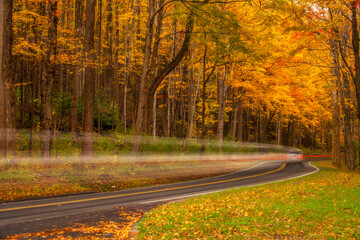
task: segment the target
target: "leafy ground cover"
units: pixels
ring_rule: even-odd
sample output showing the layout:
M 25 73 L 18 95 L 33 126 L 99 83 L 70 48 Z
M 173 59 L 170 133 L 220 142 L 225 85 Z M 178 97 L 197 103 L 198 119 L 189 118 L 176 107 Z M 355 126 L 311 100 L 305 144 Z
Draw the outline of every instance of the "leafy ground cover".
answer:
M 305 177 L 288 181 L 249 188 L 242 188 L 198 197 L 178 202 L 171 203 L 157 208 L 150 212 L 139 224 L 140 239 L 360 239 L 360 174 L 333 169 L 330 163 L 321 163 L 323 169 L 318 173 Z
M 120 207 L 116 213 L 119 219 L 104 220 L 91 223 L 82 224 L 77 223 L 70 227 L 61 228 L 42 231 L 34 233 L 26 233 L 10 236 L 5 239 L 9 240 L 26 240 L 55 239 L 59 240 L 70 239 L 84 240 L 101 239 L 127 239 L 128 233 L 131 227 L 144 213 L 140 210 L 132 210 L 121 208 Z

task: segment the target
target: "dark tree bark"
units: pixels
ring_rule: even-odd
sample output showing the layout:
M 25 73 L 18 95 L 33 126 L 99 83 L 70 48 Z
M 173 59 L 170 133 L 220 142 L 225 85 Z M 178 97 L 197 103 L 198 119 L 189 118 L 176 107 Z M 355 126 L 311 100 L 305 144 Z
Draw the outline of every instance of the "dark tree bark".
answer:
M 145 90 L 146 84 L 146 80 L 148 73 L 150 61 L 151 53 L 151 48 L 153 37 L 153 28 L 154 22 L 153 15 L 155 12 L 154 1 L 150 0 L 149 3 L 149 10 L 148 8 L 149 14 L 145 42 L 145 52 L 143 64 L 142 69 L 142 75 L 141 75 L 139 92 L 138 101 L 137 114 L 135 126 L 135 131 L 134 135 L 132 148 L 132 152 L 137 152 L 140 145 L 140 138 L 142 127 L 144 115 L 144 110 L 146 93 Z
M 162 69 L 161 70 L 160 69 L 158 74 L 152 82 L 150 86 L 148 94 L 149 96 L 153 96 L 155 92 L 159 86 L 166 76 L 168 76 L 171 71 L 179 64 L 184 57 L 188 50 L 194 25 L 194 15 L 190 12 L 187 21 L 185 37 L 181 48 L 174 58 Z
M 104 100 L 103 99 L 104 92 L 106 88 L 106 78 L 104 82 L 103 80 L 104 74 L 103 75 L 101 63 L 102 57 L 102 8 L 103 4 L 102 1 L 97 1 L 98 6 L 97 7 L 97 18 L 96 25 L 95 30 L 96 28 L 97 42 L 96 55 L 94 55 L 94 62 L 96 58 L 96 65 L 95 86 L 95 93 L 97 93 L 99 101 L 97 101 L 97 109 L 96 107 L 97 115 L 97 130 L 99 134 L 101 133 L 102 129 L 102 112 L 100 100 Z
M 0 4 L 0 146 L 0 154 L 9 157 L 13 157 L 16 153 L 16 135 L 15 112 L 15 93 L 13 81 L 13 65 L 12 49 L 13 39 L 12 26 L 13 0 L 3 0 Z
M 76 66 L 73 66 L 73 75 L 72 96 L 71 108 L 70 119 L 70 128 L 72 132 L 76 132 L 77 131 L 78 123 L 78 116 L 77 118 L 78 110 L 77 112 L 78 107 L 78 103 L 80 95 L 80 87 L 81 77 L 82 75 L 81 70 L 82 66 L 78 65 L 74 65 Z M 76 0 L 75 3 L 75 34 L 78 40 L 82 38 L 81 29 L 83 25 L 83 0 Z M 81 48 L 77 48 L 77 55 L 78 53 L 83 50 Z
M 146 37 L 145 44 L 145 53 L 142 70 L 142 74 L 140 82 L 140 86 L 139 90 L 137 114 L 135 126 L 135 134 L 134 134 L 132 150 L 133 152 L 137 152 L 140 145 L 140 136 L 142 129 L 144 118 L 144 113 L 145 105 L 148 104 L 152 105 L 153 102 L 149 101 L 154 95 L 158 87 L 165 78 L 174 68 L 178 65 L 185 55 L 188 49 L 190 41 L 194 23 L 194 17 L 192 13 L 189 14 L 186 27 L 186 32 L 182 47 L 175 57 L 175 58 L 170 61 L 163 69 L 159 70 L 158 74 L 146 90 L 145 91 L 147 75 L 149 71 L 151 54 L 151 47 L 153 38 L 153 34 L 154 16 L 155 10 L 153 1 L 149 1 L 149 14 Z
M 140 11 L 138 6 L 137 6 L 139 2 L 136 0 L 134 5 L 134 1 L 132 0 L 131 3 L 133 13 L 133 17 L 131 21 L 130 34 L 130 38 L 127 38 L 127 34 L 126 36 L 125 45 L 126 43 L 125 50 L 125 57 L 124 62 L 125 60 L 124 73 L 124 80 L 123 97 L 122 102 L 123 100 L 123 113 L 122 118 L 124 127 L 124 131 L 126 135 L 127 127 L 127 111 L 128 105 L 127 107 L 128 95 L 128 89 L 130 78 L 130 74 L 132 63 L 132 52 L 134 40 L 135 28 L 135 22 L 136 18 L 135 16 L 139 15 Z
M 339 69 L 339 63 L 338 65 L 339 59 L 337 49 L 337 45 L 333 40 L 331 43 L 331 53 L 333 60 L 333 68 L 332 72 L 335 78 L 332 84 L 333 86 L 333 90 L 331 91 L 332 109 L 332 126 L 333 130 L 332 147 L 332 164 L 336 167 L 340 167 L 341 165 L 340 154 L 340 115 L 338 101 L 338 91 L 335 89 L 339 88 L 340 77 L 341 77 Z
M 161 8 L 160 9 L 156 16 L 154 24 L 155 24 L 154 41 L 151 57 L 150 66 L 150 74 L 148 82 L 150 82 L 150 83 L 157 77 L 158 73 L 158 53 L 160 46 L 161 40 L 160 36 L 162 31 L 163 15 L 163 8 L 159 7 L 163 5 L 163 0 L 159 0 L 157 3 L 157 9 Z M 146 104 L 144 116 L 145 118 L 143 122 L 143 125 L 144 133 L 148 134 L 150 133 L 150 129 L 149 128 L 151 124 L 151 119 L 152 119 L 151 115 L 156 110 L 153 110 L 153 104 L 155 100 L 154 98 L 156 94 L 156 90 L 153 95 L 147 95 L 148 99 L 145 104 Z
M 350 94 L 348 87 L 341 86 L 344 85 L 342 84 L 346 85 L 350 82 L 349 81 L 345 75 L 343 73 L 343 83 L 340 83 L 340 92 L 341 102 L 342 108 L 344 112 L 344 126 L 343 131 L 344 131 L 345 153 L 345 160 L 347 165 L 349 169 L 354 169 L 355 157 L 351 127 L 351 112 L 349 104 Z
M 43 160 L 46 165 L 50 164 L 51 148 L 51 124 L 52 118 L 51 114 L 52 102 L 52 91 L 55 78 L 56 74 L 56 62 L 55 62 L 57 51 L 57 27 L 58 23 L 57 10 L 57 0 L 49 0 L 48 7 L 48 13 L 50 20 L 50 24 L 48 32 L 49 44 L 49 49 L 47 54 L 46 65 L 46 79 L 44 93 L 45 91 L 44 98 L 45 105 L 44 112 L 44 125 L 43 148 Z
M 276 138 L 278 147 L 280 144 L 281 146 L 281 142 L 282 138 L 281 140 L 282 130 L 281 132 L 282 126 L 282 120 L 280 112 L 278 115 L 276 129 Z
M 5 17 L 7 10 L 5 5 L 5 1 L 1 1 L 0 4 L 0 156 L 6 156 L 6 147 L 7 143 L 6 132 L 6 95 L 5 80 L 3 68 L 3 58 L 5 61 L 4 50 L 4 40 L 5 36 L 4 31 L 6 27 L 5 22 Z
M 351 16 L 352 38 L 352 47 L 354 59 L 354 63 L 355 75 L 352 76 L 355 87 L 355 92 L 357 101 L 357 115 L 359 122 L 360 120 L 360 54 L 359 31 L 357 11 L 356 1 L 352 1 L 354 2 L 351 2 L 351 11 L 352 15 Z M 355 156 L 354 162 L 351 167 L 352 167 L 352 170 L 355 166 L 355 161 L 356 157 Z M 360 160 L 360 145 L 359 147 L 359 162 Z
M 223 76 L 219 71 L 218 78 L 218 99 L 218 124 L 217 133 L 218 141 L 220 145 L 220 150 L 222 150 L 222 146 L 224 134 L 224 120 L 225 116 L 226 96 L 226 88 L 225 83 L 227 79 L 228 73 L 228 67 L 226 66 L 225 65 L 224 74 Z
M 200 75 L 198 78 L 196 86 L 196 92 L 195 89 L 195 82 L 194 69 L 192 68 L 191 67 L 189 80 L 190 90 L 189 88 L 190 91 L 188 95 L 189 97 L 188 101 L 189 103 L 188 123 L 189 127 L 188 128 L 187 134 L 186 136 L 187 138 L 186 143 L 192 136 L 193 129 L 194 127 L 194 123 L 196 123 L 196 121 L 194 121 L 196 102 L 199 93 L 200 85 Z M 193 94 L 194 92 L 195 90 L 195 94 Z
M 93 121 L 94 114 L 95 80 L 95 75 L 96 73 L 94 68 L 92 65 L 94 62 L 94 58 L 93 54 L 94 48 L 94 37 L 95 15 L 95 8 L 96 0 L 87 0 L 86 5 L 86 10 L 85 33 L 85 54 L 86 66 L 85 70 L 84 97 L 84 107 L 83 132 L 84 130 L 82 141 L 82 156 L 91 158 L 93 154 L 93 129 L 94 119 Z
M 238 115 L 237 120 L 238 121 L 237 126 L 237 141 L 241 142 L 239 143 L 243 142 L 243 105 L 241 99 L 240 100 L 239 98 L 237 107 L 238 111 Z M 236 119 L 235 120 L 236 122 Z
M 337 42 L 337 49 L 341 57 L 341 62 L 340 60 L 340 56 L 337 62 L 337 68 L 341 71 L 339 71 L 341 76 L 338 80 L 338 84 L 340 92 L 341 105 L 344 113 L 343 114 L 344 127 L 343 128 L 345 147 L 345 161 L 349 169 L 353 170 L 355 166 L 355 154 L 354 150 L 352 134 L 351 117 L 351 108 L 350 104 L 351 100 L 351 87 L 349 78 L 351 77 L 353 80 L 357 77 L 353 73 L 349 65 L 348 61 L 348 57 L 347 44 L 350 37 L 348 33 L 348 27 L 344 26 L 341 30 L 335 32 L 339 35 Z M 348 71 L 344 71 L 344 69 L 348 69 Z

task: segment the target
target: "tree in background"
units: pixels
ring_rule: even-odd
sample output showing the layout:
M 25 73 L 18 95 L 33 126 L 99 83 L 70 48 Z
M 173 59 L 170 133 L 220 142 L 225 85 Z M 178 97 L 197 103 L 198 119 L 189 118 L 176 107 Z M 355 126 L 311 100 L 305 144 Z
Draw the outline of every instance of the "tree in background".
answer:
M 12 50 L 13 38 L 12 26 L 13 0 L 5 0 L 0 2 L 0 143 L 0 155 L 13 157 L 16 153 L 16 139 L 15 132 L 16 134 L 15 107 L 15 97 L 13 79 Z
M 205 140 L 216 139 L 221 144 L 223 140 L 244 141 L 281 144 L 329 151 L 333 148 L 330 128 L 331 114 L 331 95 L 333 91 L 338 108 L 339 124 L 345 122 L 338 81 L 332 77 L 335 73 L 330 61 L 329 37 L 337 35 L 329 27 L 335 25 L 348 31 L 346 36 L 351 36 L 352 25 L 345 25 L 340 13 L 332 21 L 326 13 L 328 4 L 312 0 L 299 2 L 278 0 L 254 2 L 240 1 L 156 1 L 138 0 L 124 1 L 102 0 L 94 1 L 70 0 L 16 0 L 13 6 L 13 65 L 12 83 L 14 95 L 14 121 L 20 129 L 29 129 L 30 136 L 27 144 L 29 153 L 40 147 L 33 140 L 41 136 L 41 151 L 47 159 L 52 153 L 51 149 L 58 133 L 71 131 L 82 136 L 82 156 L 93 156 L 93 137 L 95 132 L 99 134 L 111 133 L 130 134 L 134 140 L 132 149 L 135 153 L 140 147 L 141 135 L 148 135 L 179 138 L 202 140 L 205 151 Z M 346 63 L 340 54 L 340 47 L 336 48 L 339 62 L 338 73 L 345 91 L 345 75 L 350 85 L 344 93 L 344 103 L 351 113 L 347 118 L 351 137 L 358 125 L 354 111 L 355 86 L 347 64 L 353 66 L 354 53 L 348 42 L 342 41 L 346 54 Z M 332 1 L 328 7 L 351 14 L 351 9 Z M 77 147 L 77 135 L 75 135 L 73 145 Z M 313 4 L 318 4 L 319 8 L 312 8 Z M 38 134 L 43 129 L 44 135 Z M 335 37 L 334 41 L 342 40 Z
M 94 53 L 94 41 L 95 13 L 95 0 L 87 0 L 86 5 L 85 35 L 84 47 L 85 51 L 85 65 L 84 93 L 83 124 L 82 151 L 82 156 L 87 157 L 91 157 L 93 153 L 93 136 L 94 114 L 95 88 L 95 77 L 94 62 L 95 58 Z

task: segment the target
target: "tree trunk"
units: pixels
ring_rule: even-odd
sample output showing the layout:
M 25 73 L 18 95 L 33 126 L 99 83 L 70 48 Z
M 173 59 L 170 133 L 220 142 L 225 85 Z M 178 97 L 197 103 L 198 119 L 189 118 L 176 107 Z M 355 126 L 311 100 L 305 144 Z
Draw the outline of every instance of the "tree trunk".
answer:
M 128 90 L 128 86 L 130 79 L 130 73 L 132 61 L 132 52 L 134 39 L 135 21 L 135 17 L 139 11 L 138 7 L 133 5 L 134 1 L 131 1 L 131 4 L 133 13 L 133 17 L 131 21 L 130 37 L 129 42 L 127 38 L 126 40 L 125 59 L 124 74 L 124 78 L 123 107 L 123 117 L 124 131 L 126 135 L 127 127 L 127 102 Z M 138 0 L 135 3 L 135 5 L 139 4 Z
M 106 87 L 106 79 L 102 83 L 103 78 L 102 65 L 101 67 L 102 59 L 102 0 L 101 1 L 97 1 L 98 5 L 97 10 L 97 19 L 96 26 L 97 38 L 96 57 L 94 54 L 94 61 L 96 58 L 96 65 L 95 86 L 95 94 L 97 94 L 97 99 L 98 97 L 96 112 L 97 110 L 97 130 L 99 134 L 101 134 L 102 128 L 102 111 L 101 104 L 100 102 L 104 100 L 103 97 L 103 92 L 105 91 Z
M 47 54 L 46 65 L 46 79 L 44 93 L 45 91 L 44 98 L 45 105 L 44 112 L 44 125 L 43 148 L 43 160 L 45 165 L 49 165 L 50 161 L 51 151 L 51 125 L 52 117 L 51 113 L 52 103 L 52 89 L 56 74 L 56 62 L 55 62 L 57 51 L 57 26 L 58 22 L 57 11 L 57 0 L 52 1 L 50 0 L 48 7 L 48 14 L 51 22 L 49 28 L 48 32 L 49 44 L 49 50 Z
M 339 40 L 337 40 L 337 49 L 341 56 L 342 61 L 338 60 L 338 68 L 341 72 L 341 76 L 338 80 L 338 84 L 340 92 L 341 105 L 343 110 L 343 115 L 344 125 L 343 130 L 344 134 L 345 150 L 345 161 L 349 169 L 353 170 L 355 166 L 355 155 L 352 136 L 351 123 L 351 108 L 350 104 L 351 100 L 351 87 L 348 72 L 341 70 L 348 67 L 348 55 L 347 48 L 349 37 L 348 32 L 348 28 L 344 27 L 339 34 Z M 355 73 L 355 77 L 353 74 L 351 76 L 355 82 L 358 73 Z M 357 38 L 353 36 L 353 41 Z M 356 46 L 356 42 L 352 44 Z M 352 69 L 350 67 L 351 73 Z M 354 25 L 354 21 L 352 24 Z
M 239 98 L 238 102 L 238 106 L 237 107 L 238 111 L 238 115 L 237 122 L 238 120 L 237 129 L 237 139 L 241 144 L 243 141 L 243 105 L 241 100 Z
M 78 64 L 73 67 L 73 77 L 72 94 L 71 111 L 70 116 L 71 132 L 76 132 L 77 130 L 78 117 L 77 116 L 78 103 L 80 95 L 80 83 L 82 75 L 81 71 L 82 67 L 82 66 Z M 75 34 L 77 39 L 81 39 L 81 30 L 83 23 L 82 12 L 83 14 L 83 0 L 76 0 L 75 3 Z M 76 54 L 79 54 L 82 50 L 79 46 L 76 51 Z
M 156 129 L 156 122 L 157 116 L 156 112 L 157 104 L 156 99 L 157 101 L 157 95 L 156 92 L 153 100 L 153 125 L 152 123 L 153 127 L 152 129 L 153 139 L 155 142 L 157 134 Z
M 163 8 L 160 7 L 163 5 L 163 0 L 159 0 L 157 3 L 157 9 L 160 9 L 156 16 L 154 24 L 155 24 L 154 42 L 153 47 L 151 61 L 151 70 L 150 77 L 149 81 L 151 82 L 157 77 L 158 73 L 158 63 L 159 61 L 158 52 L 160 45 L 163 20 Z M 149 127 L 151 125 L 150 121 L 151 121 L 152 118 L 154 120 L 154 115 L 151 119 L 151 115 L 156 114 L 156 107 L 155 109 L 152 107 L 156 106 L 156 92 L 152 95 L 148 95 L 148 101 L 149 103 L 153 102 L 155 105 L 151 106 L 151 104 L 148 104 L 147 112 L 148 113 L 144 115 L 147 116 L 148 122 L 148 124 L 146 120 L 143 122 L 147 125 L 145 128 L 145 132 L 148 132 L 150 130 Z M 156 125 L 156 118 L 155 116 L 155 121 L 153 121 L 153 133 L 155 132 L 156 134 L 156 128 L 155 131 Z
M 138 99 L 139 99 L 138 104 L 137 114 L 135 126 L 135 134 L 134 134 L 132 150 L 133 152 L 137 152 L 140 144 L 140 136 L 142 128 L 144 117 L 144 110 L 145 104 L 151 104 L 147 100 L 153 97 L 158 87 L 168 74 L 178 65 L 185 55 L 188 49 L 192 31 L 193 29 L 194 18 L 193 13 L 189 14 L 187 21 L 185 37 L 181 48 L 177 54 L 163 69 L 159 70 L 158 74 L 149 86 L 145 92 L 147 73 L 148 73 L 151 54 L 151 45 L 153 37 L 153 30 L 154 20 L 153 16 L 155 12 L 154 5 L 154 1 L 149 1 L 149 14 L 145 44 L 145 52 L 142 70 L 142 74 L 140 82 L 139 94 Z
M 146 94 L 145 90 L 146 84 L 146 80 L 149 68 L 151 53 L 151 48 L 153 37 L 153 27 L 154 23 L 153 19 L 153 15 L 155 11 L 154 5 L 154 1 L 150 0 L 149 3 L 149 10 L 148 8 L 149 13 L 147 27 L 145 42 L 145 51 L 142 69 L 142 73 L 140 81 L 140 86 L 139 91 L 138 102 L 137 115 L 135 125 L 135 131 L 134 135 L 132 148 L 132 152 L 137 152 L 140 145 L 141 132 L 142 128 L 144 113 L 145 100 Z
M 16 153 L 16 137 L 15 114 L 15 94 L 13 82 L 12 51 L 13 38 L 12 27 L 12 14 L 13 0 L 3 0 L 0 4 L 0 146 L 0 154 L 9 157 L 13 157 Z
M 236 139 L 236 134 L 238 113 L 238 100 L 235 100 L 234 97 L 235 99 L 235 94 L 233 93 L 233 102 L 232 106 L 233 104 L 232 122 L 231 139 L 234 140 Z
M 202 75 L 203 80 L 202 85 L 202 112 L 201 137 L 201 152 L 205 152 L 205 130 L 205 124 L 206 106 L 206 91 L 205 93 L 206 87 L 206 82 L 207 84 L 206 77 L 206 64 L 207 50 L 207 46 L 205 45 L 203 60 L 202 72 L 203 76 Z
M 357 117 L 360 122 L 360 51 L 359 34 L 357 7 L 354 0 L 354 2 L 351 2 L 351 9 L 352 15 L 351 19 L 352 27 L 352 47 L 354 59 L 354 63 L 355 75 L 353 76 L 353 80 L 355 87 L 355 91 L 357 102 L 356 100 L 357 106 Z M 352 170 L 355 166 L 355 162 L 356 158 L 355 156 L 354 163 L 352 163 Z M 360 160 L 360 151 L 359 152 L 359 162 Z M 360 145 L 359 148 L 360 149 Z
M 291 146 L 291 138 L 292 140 L 291 136 L 292 130 L 291 132 L 292 125 L 292 121 L 290 118 L 288 122 L 287 133 L 287 139 L 286 144 L 287 146 Z
M 84 130 L 82 141 L 82 155 L 83 159 L 87 157 L 91 158 L 93 153 L 93 122 L 94 112 L 95 78 L 95 69 L 91 66 L 94 62 L 94 58 L 93 54 L 94 48 L 94 38 L 95 16 L 95 8 L 96 0 L 87 0 L 86 5 L 86 10 L 85 33 L 85 55 L 86 65 L 85 70 L 84 97 L 84 107 L 83 132 Z
M 282 131 L 281 133 L 282 123 L 281 114 L 279 113 L 278 115 L 276 128 L 277 130 L 276 129 L 277 135 L 277 143 L 279 147 L 281 144 L 281 137 Z
M 188 81 L 193 81 L 189 84 L 192 86 L 190 89 L 191 90 L 189 94 L 189 126 L 187 135 L 187 139 L 190 139 L 192 136 L 193 129 L 196 103 L 197 97 L 199 93 L 200 86 L 201 72 L 201 68 L 200 70 L 198 79 L 197 84 L 196 90 L 194 95 L 192 97 L 192 93 L 195 87 L 195 82 L 194 71 L 192 68 L 192 76 L 190 80 Z
M 299 121 L 299 133 L 298 144 L 298 148 L 301 148 L 302 146 L 302 124 L 300 119 Z
M 337 47 L 336 43 L 332 42 L 331 43 L 331 53 L 333 60 L 333 68 L 332 72 L 335 78 L 336 79 L 332 82 L 333 88 L 331 92 L 332 108 L 332 125 L 333 129 L 332 148 L 332 164 L 336 167 L 340 167 L 341 165 L 340 154 L 340 115 L 338 101 L 338 91 L 335 89 L 339 88 L 338 84 L 340 81 L 340 77 L 341 77 L 339 69 L 339 59 L 337 51 Z
M 167 91 L 167 99 L 166 104 L 167 102 L 167 129 L 165 135 L 166 137 L 170 137 L 171 133 L 171 98 L 171 90 L 172 74 L 170 74 L 168 78 Z
M 354 169 L 355 157 L 351 127 L 351 113 L 350 106 L 348 106 L 350 97 L 350 91 L 346 87 L 344 88 L 340 85 L 343 90 L 339 90 L 342 92 L 341 97 L 341 101 L 342 107 L 344 111 L 344 130 L 345 154 L 345 160 L 349 169 L 353 170 Z M 348 80 L 347 79 L 343 74 L 343 78 L 345 85 Z
M 249 142 L 252 140 L 251 135 L 251 122 L 250 124 L 251 118 L 251 113 L 252 109 L 250 108 L 248 108 L 246 112 L 246 120 L 247 132 L 247 136 L 246 141 Z
M 225 83 L 227 78 L 228 72 L 228 68 L 229 67 L 225 66 L 224 73 L 224 75 L 221 74 L 221 71 L 219 71 L 218 78 L 218 127 L 217 131 L 218 141 L 220 145 L 220 151 L 222 151 L 222 146 L 224 134 L 224 120 L 225 116 L 226 96 L 226 88 Z
M 5 16 L 8 10 L 6 7 L 6 5 L 5 1 L 0 1 L 0 157 L 2 156 L 6 157 L 6 147 L 7 143 L 6 132 L 6 97 L 5 80 L 3 66 L 4 50 L 4 40 L 5 36 L 4 31 L 6 27 L 5 22 Z

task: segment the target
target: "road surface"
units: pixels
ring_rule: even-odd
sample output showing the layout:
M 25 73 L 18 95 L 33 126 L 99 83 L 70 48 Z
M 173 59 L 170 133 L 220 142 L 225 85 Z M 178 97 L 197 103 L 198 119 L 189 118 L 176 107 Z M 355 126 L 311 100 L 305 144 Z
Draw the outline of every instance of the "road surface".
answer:
M 312 166 L 308 161 L 273 161 L 259 164 L 249 169 L 221 176 L 205 179 L 165 185 L 137 189 L 127 190 L 105 193 L 97 193 L 55 198 L 8 203 L 0 205 L 0 239 L 4 238 L 9 235 L 26 232 L 31 232 L 54 228 L 54 226 L 59 227 L 71 226 L 74 222 L 80 222 L 101 216 L 105 216 L 119 206 L 130 208 L 148 209 L 169 201 L 240 187 L 257 185 L 289 179 L 306 175 L 318 171 L 316 167 Z

